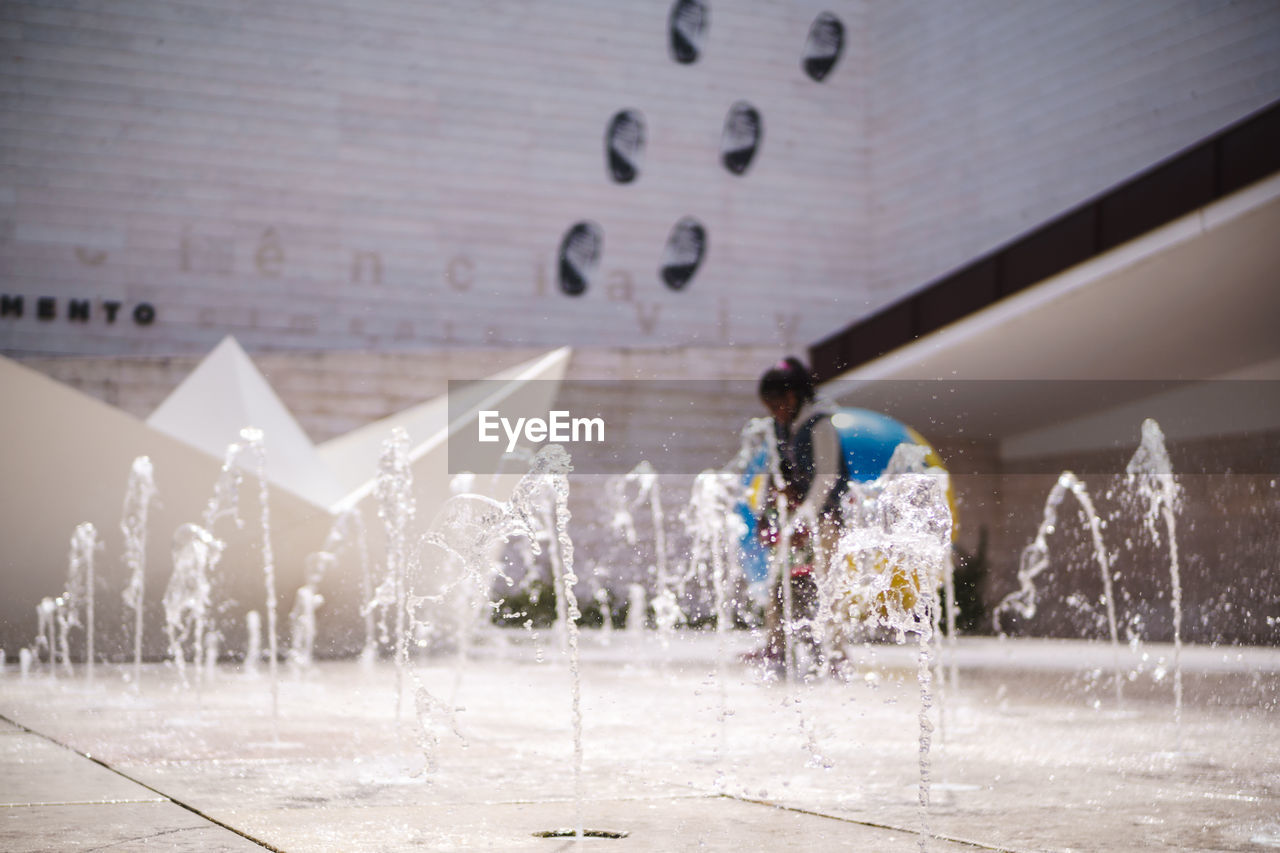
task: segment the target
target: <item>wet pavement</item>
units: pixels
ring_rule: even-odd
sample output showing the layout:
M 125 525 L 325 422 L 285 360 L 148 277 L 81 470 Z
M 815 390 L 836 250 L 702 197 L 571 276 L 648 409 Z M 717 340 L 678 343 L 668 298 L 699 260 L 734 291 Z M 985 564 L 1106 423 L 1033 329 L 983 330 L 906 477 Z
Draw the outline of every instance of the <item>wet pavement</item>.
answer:
M 497 631 L 482 635 L 465 663 L 450 655 L 417 660 L 401 676 L 404 690 L 397 710 L 395 665 L 324 662 L 302 673 L 282 666 L 276 715 L 265 668 L 256 677 L 224 665 L 202 684 L 183 688 L 171 667 L 148 665 L 138 686 L 128 682 L 128 669 L 99 665 L 93 680 L 8 667 L 0 680 L 0 848 L 6 851 L 171 850 L 229 851 L 574 850 L 627 851 L 918 850 L 923 826 L 927 850 L 1259 850 L 1280 848 L 1280 650 L 1194 647 L 1183 650 L 1185 697 L 1181 727 L 1174 722 L 1171 647 L 1154 645 L 1122 649 L 1123 704 L 1116 706 L 1111 649 L 1093 643 L 968 638 L 942 657 L 942 681 L 932 686 L 929 809 L 920 808 L 920 692 L 913 646 L 863 645 L 846 682 L 825 678 L 799 684 L 771 681 L 738 657 L 753 641 L 734 633 L 721 652 L 714 634 L 680 634 L 665 647 L 654 634 L 584 632 L 582 655 L 582 771 L 575 776 L 570 670 L 555 638 Z M 582 828 L 625 837 L 542 837 L 538 834 L 572 829 Z

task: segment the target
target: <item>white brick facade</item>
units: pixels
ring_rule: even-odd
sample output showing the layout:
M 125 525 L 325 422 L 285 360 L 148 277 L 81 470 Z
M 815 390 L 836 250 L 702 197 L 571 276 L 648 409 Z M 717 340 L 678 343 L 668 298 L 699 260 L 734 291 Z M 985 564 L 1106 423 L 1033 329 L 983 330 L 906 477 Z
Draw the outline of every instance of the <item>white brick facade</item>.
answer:
M 870 8 L 872 79 L 867 135 L 870 141 L 872 263 L 864 279 L 869 308 L 886 304 L 1280 98 L 1280 4 L 1268 1 L 1220 3 L 1195 0 L 1040 2 L 1020 0 L 913 0 L 901 3 L 873 3 Z
M 828 325 L 831 287 L 865 269 L 865 157 L 860 104 L 866 100 L 861 2 L 828 4 L 844 20 L 851 42 L 835 71 L 819 85 L 799 65 L 808 28 L 824 3 L 714 5 L 702 58 L 689 66 L 668 57 L 667 3 L 549 3 L 279 2 L 268 4 L 121 2 L 6 3 L 0 11 L 0 205 L 3 293 L 24 298 L 24 315 L 1 318 L 0 351 L 92 355 L 202 352 L 231 332 L 250 349 L 419 348 L 432 345 L 617 346 L 768 344 L 799 349 Z M 604 231 L 604 255 L 588 293 L 572 299 L 557 288 L 557 252 L 564 232 L 581 219 L 598 223 Z M 644 115 L 648 138 L 641 176 L 629 186 L 612 183 L 605 170 L 604 133 L 611 117 L 626 107 Z M 671 226 L 686 215 L 700 219 L 709 234 L 706 260 L 687 289 L 673 293 L 657 277 Z M 728 109 L 737 100 L 750 101 L 763 115 L 764 141 L 746 176 L 732 176 L 719 163 L 721 132 Z M 130 314 L 143 301 L 157 310 L 152 326 L 136 326 Z M 69 299 L 90 300 L 88 322 L 67 319 Z M 56 298 L 52 320 L 35 316 L 40 297 Z M 115 323 L 108 323 L 104 301 L 121 302 Z
M 1280 3 L 1275 0 L 709 0 L 709 31 L 696 64 L 676 64 L 667 49 L 670 0 L 180 0 L 4 0 L 0 15 L 0 352 L 144 417 L 226 333 L 236 335 L 313 439 L 323 440 L 443 392 L 447 380 L 485 376 L 560 344 L 575 347 L 567 378 L 752 378 L 774 359 L 835 331 L 1280 97 Z M 654 466 L 672 475 L 672 506 L 696 465 L 723 462 L 735 444 L 729 431 L 702 429 L 702 413 L 732 420 L 764 413 L 748 393 L 703 400 L 699 411 L 658 412 L 617 404 L 618 419 L 654 433 L 677 428 L 689 439 Z M 1023 533 L 1011 513 L 1044 490 L 1009 485 L 1009 502 L 984 475 L 958 480 L 964 546 L 972 551 L 981 525 L 995 530 L 992 563 L 1004 578 Z M 585 295 L 569 297 L 557 285 L 558 248 L 568 229 L 585 220 L 603 230 L 603 254 Z M 671 227 L 691 215 L 706 228 L 708 253 L 690 285 L 673 292 L 658 277 Z M 605 129 L 624 108 L 643 116 L 646 139 L 638 180 L 614 184 L 606 168 Z M 720 166 L 722 128 L 731 105 L 746 100 L 762 114 L 763 143 L 744 176 Z M 825 9 L 844 22 L 844 54 L 822 84 L 807 78 L 800 63 L 808 29 Z M 574 491 L 579 519 L 599 518 L 600 483 Z
M 31 2 L 0 6 L 0 293 L 10 300 L 0 322 L 0 352 L 23 355 L 200 355 L 231 332 L 250 350 L 417 350 L 436 347 L 767 347 L 795 351 L 1280 96 L 1280 6 L 1273 2 L 952 0 L 710 3 L 708 35 L 697 63 L 680 65 L 668 55 L 667 3 L 516 3 L 315 2 L 296 0 L 231 7 L 219 2 Z M 570 298 L 557 286 L 557 252 L 567 229 L 585 219 L 603 229 L 603 255 L 586 294 Z M 674 223 L 691 214 L 706 227 L 709 249 L 691 285 L 676 293 L 658 279 L 664 244 Z M 647 138 L 639 180 L 617 185 L 605 169 L 604 133 L 613 114 L 626 107 L 643 115 Z M 763 144 L 745 176 L 732 176 L 718 163 L 723 117 L 738 100 L 749 100 L 763 115 Z M 836 12 L 845 26 L 844 56 L 822 84 L 808 79 L 799 65 L 808 27 L 823 8 Z

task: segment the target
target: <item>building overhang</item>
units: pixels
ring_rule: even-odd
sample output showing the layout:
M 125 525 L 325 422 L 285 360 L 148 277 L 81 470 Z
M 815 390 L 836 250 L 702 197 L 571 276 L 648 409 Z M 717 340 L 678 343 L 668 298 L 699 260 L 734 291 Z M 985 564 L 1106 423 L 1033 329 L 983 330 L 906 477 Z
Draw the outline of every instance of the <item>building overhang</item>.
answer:
M 888 411 L 921 429 L 995 442 L 1005 458 L 1137 444 L 1142 417 L 1165 416 L 1169 438 L 1192 438 L 1280 429 L 1280 214 L 1280 174 L 1275 174 L 982 308 L 919 338 L 828 379 L 828 389 L 841 401 Z

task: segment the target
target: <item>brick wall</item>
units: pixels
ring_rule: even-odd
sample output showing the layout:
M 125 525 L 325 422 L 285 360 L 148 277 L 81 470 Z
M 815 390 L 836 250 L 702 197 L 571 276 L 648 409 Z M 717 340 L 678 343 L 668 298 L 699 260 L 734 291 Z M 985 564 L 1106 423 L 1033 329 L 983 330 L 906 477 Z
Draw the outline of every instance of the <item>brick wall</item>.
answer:
M 1269 2 L 1048 3 L 1011 0 L 717 4 L 697 63 L 681 66 L 668 55 L 666 2 L 609 5 L 570 0 L 547 4 L 312 3 L 295 0 L 232 9 L 216 2 L 48 4 L 31 0 L 0 9 L 0 293 L 25 305 L 0 317 L 0 351 L 12 354 L 194 354 L 232 332 L 250 349 L 420 349 L 427 346 L 803 346 L 1280 96 L 1280 8 Z M 571 225 L 585 219 L 601 226 L 604 251 L 585 295 L 570 298 L 558 289 L 558 246 Z M 648 138 L 639 179 L 623 186 L 607 177 L 603 136 L 611 116 L 626 107 L 644 116 Z M 683 216 L 694 216 L 707 228 L 708 251 L 692 285 L 672 292 L 657 277 L 668 233 Z M 733 176 L 717 163 L 724 116 L 737 100 L 750 101 L 763 115 L 764 141 L 747 175 Z M 842 59 L 822 84 L 805 77 L 799 61 L 808 26 L 825 7 L 840 15 L 847 37 Z
M 462 348 L 374 353 L 335 351 L 263 353 L 252 356 L 255 364 L 312 440 L 318 443 L 447 392 L 449 380 L 483 378 L 546 353 L 545 348 Z M 144 420 L 199 363 L 200 356 L 156 357 L 77 358 L 31 356 L 20 359 L 25 365 Z M 777 349 L 744 347 L 732 349 L 674 348 L 665 350 L 575 349 L 566 372 L 566 380 L 612 380 L 669 378 L 753 380 L 781 354 Z M 732 399 L 744 419 L 763 414 L 754 399 Z
M 186 354 L 203 352 L 231 332 L 249 349 L 417 349 L 426 346 L 668 346 L 775 345 L 797 350 L 825 329 L 833 282 L 852 281 L 865 266 L 865 153 L 860 107 L 866 100 L 864 1 L 714 4 L 701 58 L 689 66 L 673 62 L 667 46 L 669 2 L 443 3 L 283 0 L 269 4 L 111 2 L 5 2 L 0 14 L 0 292 L 25 298 L 24 314 L 0 316 L 0 352 L 29 354 Z M 604 252 L 585 295 L 569 297 L 557 285 L 559 245 L 571 225 L 584 219 L 602 227 Z M 614 184 L 606 172 L 605 132 L 612 115 L 627 107 L 644 115 L 648 138 L 639 179 Z M 693 282 L 676 293 L 658 278 L 669 232 L 686 215 L 705 225 L 708 249 Z M 730 106 L 743 99 L 763 115 L 764 140 L 746 175 L 732 176 L 719 162 L 722 129 Z M 806 34 L 817 13 L 828 7 L 843 18 L 851 44 L 828 79 L 814 83 L 800 68 Z M 88 301 L 88 320 L 69 319 L 70 300 Z M 132 319 L 140 303 L 155 308 L 150 326 Z M 54 299 L 49 320 L 38 316 L 40 298 Z

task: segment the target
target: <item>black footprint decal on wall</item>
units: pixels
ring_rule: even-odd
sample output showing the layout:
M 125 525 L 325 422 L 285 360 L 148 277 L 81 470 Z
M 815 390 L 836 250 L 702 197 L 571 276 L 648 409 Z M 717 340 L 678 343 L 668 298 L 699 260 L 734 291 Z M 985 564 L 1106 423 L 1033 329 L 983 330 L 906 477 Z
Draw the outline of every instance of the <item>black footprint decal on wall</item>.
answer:
M 842 51 L 844 39 L 844 27 L 840 20 L 831 12 L 822 12 L 815 19 L 810 29 L 805 45 L 802 66 L 806 74 L 815 81 L 820 82 L 826 78 L 838 61 Z
M 642 164 L 645 142 L 645 128 L 643 116 L 639 112 L 632 110 L 624 110 L 617 113 L 610 122 L 606 134 L 607 167 L 614 182 L 625 184 L 634 180 L 638 175 Z
M 603 233 L 599 226 L 592 222 L 585 221 L 574 224 L 565 235 L 560 246 L 559 259 L 559 284 L 562 291 L 568 295 L 575 296 L 584 293 L 599 262 L 603 241 Z
M 663 264 L 660 271 L 661 277 L 668 288 L 677 291 L 684 289 L 695 275 L 705 255 L 707 246 L 707 238 L 705 229 L 699 221 L 691 217 L 685 217 L 678 221 L 672 230 L 665 245 Z
M 669 18 L 670 46 L 673 59 L 682 64 L 693 64 L 699 57 L 708 22 L 708 9 L 704 0 L 676 0 L 671 10 Z
M 762 121 L 759 112 L 748 103 L 739 101 L 732 106 L 726 118 L 722 135 L 721 150 L 721 157 L 724 167 L 733 174 L 741 175 L 746 172 L 759 147 L 762 137 Z

